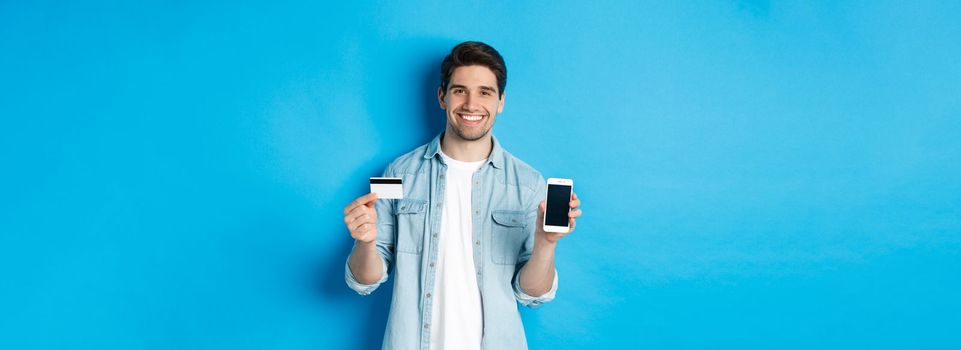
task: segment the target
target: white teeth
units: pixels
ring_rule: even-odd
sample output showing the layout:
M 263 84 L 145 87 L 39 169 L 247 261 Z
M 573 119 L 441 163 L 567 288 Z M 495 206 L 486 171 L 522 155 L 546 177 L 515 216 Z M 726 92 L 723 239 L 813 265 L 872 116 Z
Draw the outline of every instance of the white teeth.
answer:
M 462 115 L 462 119 L 463 118 L 468 121 L 477 121 L 483 118 L 481 117 L 483 116 L 473 115 Z

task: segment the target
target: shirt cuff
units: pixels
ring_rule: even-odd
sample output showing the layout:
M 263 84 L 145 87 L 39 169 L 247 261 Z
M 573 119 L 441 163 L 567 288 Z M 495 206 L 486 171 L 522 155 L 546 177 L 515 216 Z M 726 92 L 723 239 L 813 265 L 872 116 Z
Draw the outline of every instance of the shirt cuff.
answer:
M 345 279 L 348 286 L 359 294 L 364 296 L 368 295 L 378 288 L 388 277 L 387 272 L 387 266 L 383 257 L 379 257 L 382 263 L 382 278 L 373 284 L 363 284 L 357 281 L 351 271 L 349 265 L 349 256 L 348 259 L 345 263 Z
M 514 295 L 518 302 L 527 307 L 531 308 L 535 308 L 545 303 L 552 301 L 555 297 L 558 286 L 558 274 L 555 268 L 553 283 L 551 289 L 543 295 L 536 297 L 526 294 L 520 286 L 520 282 L 519 273 L 517 278 L 514 279 L 513 284 Z

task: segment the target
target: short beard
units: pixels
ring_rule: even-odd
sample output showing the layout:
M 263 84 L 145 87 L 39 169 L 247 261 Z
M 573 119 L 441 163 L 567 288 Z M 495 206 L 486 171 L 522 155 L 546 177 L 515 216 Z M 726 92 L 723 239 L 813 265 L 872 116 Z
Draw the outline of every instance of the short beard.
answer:
M 470 141 L 470 142 L 479 140 L 483 138 L 489 134 L 491 129 L 489 128 L 485 130 L 478 136 L 473 138 L 469 137 L 463 133 L 462 133 L 460 129 L 452 126 L 450 129 L 461 139 L 466 141 Z

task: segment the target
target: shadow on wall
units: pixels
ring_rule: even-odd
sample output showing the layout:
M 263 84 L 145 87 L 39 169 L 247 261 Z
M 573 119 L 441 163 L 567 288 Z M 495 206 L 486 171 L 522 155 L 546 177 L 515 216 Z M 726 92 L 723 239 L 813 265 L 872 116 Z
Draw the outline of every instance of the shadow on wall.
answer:
M 424 117 L 424 122 L 425 131 L 430 135 L 430 139 L 424 142 L 429 142 L 434 136 L 442 131 L 446 128 L 446 114 L 440 107 L 437 97 L 438 89 L 440 85 L 440 66 L 443 60 L 442 56 L 428 62 L 422 67 L 422 75 L 424 78 L 421 88 L 425 95 L 423 99 L 423 108 L 420 114 Z
M 341 220 L 323 225 L 324 232 L 337 232 L 343 237 L 336 250 L 337 254 L 322 257 L 316 274 L 312 277 L 321 297 L 328 303 L 341 304 L 351 304 L 350 309 L 356 310 L 361 320 L 356 326 L 357 331 L 370 330 L 366 337 L 359 337 L 351 348 L 364 349 L 381 349 L 388 316 L 390 299 L 393 293 L 393 268 L 391 269 L 389 279 L 374 292 L 365 297 L 360 296 L 348 287 L 344 280 L 344 264 L 354 244 Z M 434 45 L 417 45 L 418 57 L 427 57 L 415 68 L 415 74 L 420 77 L 417 96 L 420 102 L 410 114 L 422 116 L 424 130 L 419 135 L 427 136 L 415 141 L 417 146 L 429 142 L 446 127 L 445 114 L 439 106 L 436 93 L 440 83 L 440 65 L 444 56 L 454 44 L 448 44 L 446 40 L 433 40 Z M 387 154 L 381 155 L 351 173 L 349 179 L 355 179 L 380 175 L 390 161 L 411 149 L 397 149 L 396 154 Z M 359 195 L 370 191 L 364 183 L 339 188 L 333 198 L 348 198 L 344 203 L 329 203 L 325 208 L 342 208 Z M 390 134 L 392 130 L 377 130 L 381 135 Z M 444 47 L 443 54 L 437 55 L 438 47 Z M 400 140 L 404 143 L 412 140 Z

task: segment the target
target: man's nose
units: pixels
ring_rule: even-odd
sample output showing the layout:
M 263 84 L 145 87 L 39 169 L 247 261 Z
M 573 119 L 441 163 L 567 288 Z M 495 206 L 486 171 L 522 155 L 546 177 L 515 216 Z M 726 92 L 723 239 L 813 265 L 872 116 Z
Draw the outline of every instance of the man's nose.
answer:
M 474 95 L 469 93 L 467 94 L 466 94 L 464 106 L 466 110 L 472 111 L 477 107 L 473 103 L 475 100 Z

